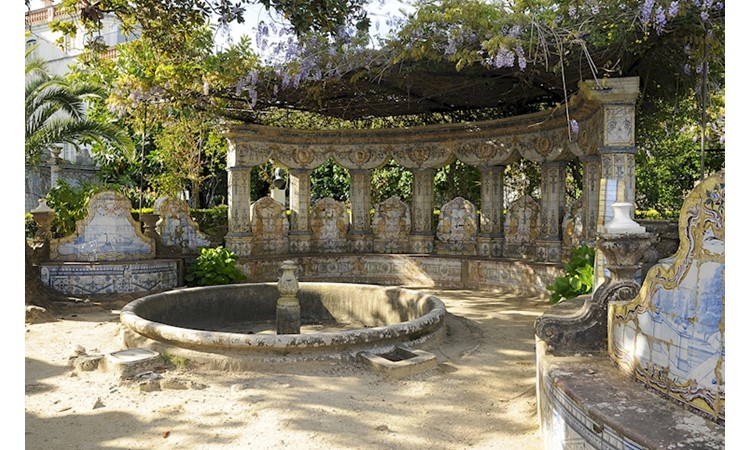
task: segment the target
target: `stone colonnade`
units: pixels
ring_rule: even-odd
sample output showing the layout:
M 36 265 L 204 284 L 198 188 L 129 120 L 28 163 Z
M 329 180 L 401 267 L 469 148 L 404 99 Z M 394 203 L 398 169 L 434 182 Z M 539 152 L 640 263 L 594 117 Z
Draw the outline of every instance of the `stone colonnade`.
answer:
M 288 169 L 290 205 L 289 252 L 295 254 L 311 253 L 311 171 L 331 159 L 351 172 L 351 216 L 347 235 L 348 251 L 358 253 L 373 252 L 373 236 L 369 213 L 371 208 L 370 189 L 372 170 L 392 160 L 413 173 L 409 243 L 411 253 L 428 254 L 434 251 L 435 233 L 432 224 L 434 206 L 433 181 L 435 170 L 457 159 L 480 169 L 482 186 L 479 230 L 476 241 L 476 254 L 485 257 L 504 257 L 504 171 L 506 166 L 523 158 L 540 164 L 542 177 L 540 211 L 534 257 L 537 261 L 558 262 L 562 259 L 562 223 L 565 212 L 566 163 L 576 158 L 583 162 L 582 239 L 593 242 L 598 228 L 611 216 L 610 203 L 634 200 L 634 143 L 635 101 L 639 93 L 639 78 L 607 79 L 606 84 L 588 81 L 579 84 L 579 93 L 572 97 L 567 107 L 504 119 L 464 124 L 436 125 L 403 129 L 313 131 L 246 125 L 234 127 L 227 134 L 230 144 L 228 159 L 229 189 L 229 230 L 225 239 L 227 246 L 241 257 L 251 256 L 254 238 L 251 229 L 250 175 L 252 167 L 270 161 Z

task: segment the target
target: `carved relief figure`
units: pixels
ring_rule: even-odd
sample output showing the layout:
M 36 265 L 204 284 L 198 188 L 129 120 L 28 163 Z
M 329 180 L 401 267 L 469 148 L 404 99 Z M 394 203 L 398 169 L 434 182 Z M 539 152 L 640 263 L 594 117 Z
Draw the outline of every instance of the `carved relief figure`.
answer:
M 288 242 L 289 222 L 287 218 L 285 208 L 278 202 L 270 197 L 264 197 L 251 205 L 252 216 L 251 225 L 254 241 L 254 253 L 271 253 L 273 254 L 284 253 L 288 251 Z
M 410 208 L 406 203 L 402 202 L 398 196 L 393 196 L 375 206 L 375 213 L 372 224 L 374 239 L 374 247 L 376 252 L 393 253 L 405 252 L 408 251 L 408 238 L 411 228 Z
M 505 221 L 505 255 L 511 257 L 520 257 L 524 258 L 533 257 L 533 246 L 539 234 L 538 227 L 539 214 L 540 208 L 538 202 L 528 195 L 524 195 L 510 205 Z
M 582 199 L 578 198 L 570 207 L 562 223 L 563 233 L 563 245 L 567 247 L 577 247 L 582 243 L 583 237 L 583 206 Z
M 313 246 L 317 251 L 330 252 L 341 252 L 346 251 L 347 242 L 346 239 L 346 234 L 348 230 L 349 220 L 346 208 L 344 204 L 331 198 L 325 198 L 316 202 L 313 206 L 311 214 L 311 222 Z
M 445 253 L 453 253 L 473 255 L 476 251 L 477 221 L 476 207 L 470 202 L 461 197 L 457 197 L 444 205 L 441 209 L 437 230 L 437 236 L 438 240 L 437 245 L 439 251 Z
M 437 236 L 440 241 L 445 242 L 475 242 L 476 238 L 477 230 L 476 207 L 470 202 L 461 197 L 457 197 L 444 205 L 441 209 L 440 216 L 437 228 Z
M 160 220 L 157 222 L 156 227 L 162 241 L 165 245 L 178 247 L 182 252 L 189 253 L 197 253 L 201 247 L 211 247 L 210 238 L 199 231 L 199 227 L 190 216 L 189 205 L 184 201 L 176 198 L 166 197 L 158 198 L 154 205 L 154 212 L 160 216 Z

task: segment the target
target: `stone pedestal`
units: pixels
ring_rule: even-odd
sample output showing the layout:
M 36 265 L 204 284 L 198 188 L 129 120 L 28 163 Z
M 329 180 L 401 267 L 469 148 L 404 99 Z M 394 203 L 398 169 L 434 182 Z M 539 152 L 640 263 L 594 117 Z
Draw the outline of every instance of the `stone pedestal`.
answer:
M 49 259 L 50 253 L 50 247 L 51 229 L 52 223 L 56 215 L 55 211 L 46 204 L 46 199 L 42 198 L 38 199 L 39 206 L 31 211 L 32 217 L 37 226 L 36 232 L 33 241 L 32 248 L 34 248 L 38 260 L 45 260 Z
M 143 235 L 152 238 L 156 240 L 158 236 L 156 232 L 156 224 L 159 219 L 159 214 L 139 214 L 139 218 L 143 226 Z
M 298 265 L 294 261 L 288 260 L 283 262 L 281 267 L 282 273 L 278 283 L 278 289 L 281 295 L 277 302 L 276 317 L 277 334 L 299 334 L 301 326 L 300 311 L 299 301 L 296 297 L 299 287 L 295 274 Z

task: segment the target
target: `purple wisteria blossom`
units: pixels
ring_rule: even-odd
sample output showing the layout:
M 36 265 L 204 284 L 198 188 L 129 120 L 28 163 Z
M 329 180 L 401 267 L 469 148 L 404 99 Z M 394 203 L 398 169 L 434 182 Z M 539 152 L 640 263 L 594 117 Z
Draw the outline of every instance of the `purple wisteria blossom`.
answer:
M 679 1 L 672 1 L 670 4 L 668 12 L 668 17 L 672 18 L 676 17 L 679 11 Z
M 515 64 L 515 57 L 513 53 L 509 50 L 505 48 L 500 48 L 494 58 L 492 62 L 493 67 L 498 68 L 509 67 L 513 67 Z
M 666 26 L 667 22 L 666 13 L 663 7 L 659 6 L 657 9 L 656 14 L 654 20 L 654 24 L 657 34 L 660 35 L 664 33 Z
M 523 48 L 520 46 L 515 47 L 515 51 L 518 57 L 518 64 L 520 71 L 524 71 L 527 66 L 527 62 Z
M 644 23 L 649 22 L 651 17 L 654 5 L 655 4 L 655 0 L 645 0 L 645 1 L 642 7 L 641 12 L 642 19 Z

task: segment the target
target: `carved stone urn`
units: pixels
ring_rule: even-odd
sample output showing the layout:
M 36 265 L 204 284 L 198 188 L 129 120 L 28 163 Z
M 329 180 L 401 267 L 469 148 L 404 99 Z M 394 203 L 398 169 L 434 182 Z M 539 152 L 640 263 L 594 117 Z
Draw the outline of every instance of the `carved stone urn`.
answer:
M 55 211 L 46 204 L 46 199 L 40 198 L 38 207 L 30 211 L 31 215 L 37 226 L 35 237 L 38 241 L 44 242 L 50 239 L 51 235 L 51 225 L 56 215 Z

